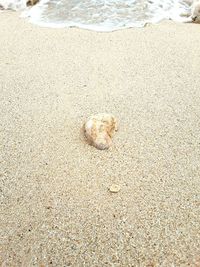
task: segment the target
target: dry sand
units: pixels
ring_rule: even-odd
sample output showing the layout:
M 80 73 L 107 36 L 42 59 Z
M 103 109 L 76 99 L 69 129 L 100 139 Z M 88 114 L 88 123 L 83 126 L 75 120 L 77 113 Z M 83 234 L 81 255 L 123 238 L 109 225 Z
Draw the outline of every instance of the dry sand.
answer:
M 40 28 L 28 23 L 13 12 L 0 13 L 0 181 L 1 185 L 0 230 L 0 266 L 76 266 L 96 267 L 113 266 L 119 267 L 140 266 L 200 266 L 200 204 L 199 200 L 200 184 L 200 25 L 167 23 L 140 29 L 123 30 L 112 33 L 98 33 L 75 29 L 52 29 Z M 80 128 L 85 118 L 94 113 L 110 112 L 120 119 L 120 129 L 113 139 L 114 145 L 109 151 L 99 151 L 85 143 L 80 133 Z M 122 189 L 113 195 L 108 189 L 112 184 L 118 184 Z

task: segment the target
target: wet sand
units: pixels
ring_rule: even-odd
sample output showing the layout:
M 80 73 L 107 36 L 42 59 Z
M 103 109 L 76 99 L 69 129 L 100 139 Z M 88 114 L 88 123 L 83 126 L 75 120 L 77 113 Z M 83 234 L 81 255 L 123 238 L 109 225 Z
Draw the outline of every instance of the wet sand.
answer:
M 0 17 L 0 200 L 0 266 L 81 266 L 92 267 L 115 266 L 119 267 L 140 266 L 200 266 L 200 177 L 200 25 L 165 23 L 140 29 L 132 29 L 108 33 L 99 33 L 76 29 L 54 29 L 40 28 L 30 24 L 13 12 L 1 12 Z M 120 120 L 119 130 L 113 139 L 113 147 L 107 151 L 99 151 L 84 142 L 80 129 L 87 116 L 101 112 L 111 112 Z M 118 184 L 122 189 L 117 193 L 112 193 L 107 189 L 113 184 Z

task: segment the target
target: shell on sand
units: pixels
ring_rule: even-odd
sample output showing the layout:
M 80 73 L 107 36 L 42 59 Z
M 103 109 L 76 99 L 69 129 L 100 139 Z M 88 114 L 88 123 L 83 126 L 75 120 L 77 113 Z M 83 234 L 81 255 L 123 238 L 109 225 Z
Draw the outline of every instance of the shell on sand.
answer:
M 92 145 L 98 149 L 102 150 L 107 149 L 111 146 L 112 142 L 111 138 L 113 137 L 114 132 L 118 130 L 118 124 L 116 118 L 111 114 L 104 113 L 100 113 L 100 114 L 95 115 L 88 118 L 88 119 L 84 125 L 84 129 L 85 135 L 89 144 Z
M 110 192 L 115 193 L 119 192 L 121 188 L 120 187 L 120 186 L 116 184 L 112 184 L 109 189 Z

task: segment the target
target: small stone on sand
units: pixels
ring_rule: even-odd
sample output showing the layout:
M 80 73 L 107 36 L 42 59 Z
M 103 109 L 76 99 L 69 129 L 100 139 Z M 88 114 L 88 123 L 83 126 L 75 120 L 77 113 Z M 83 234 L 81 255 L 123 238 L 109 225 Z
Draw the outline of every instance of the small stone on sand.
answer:
M 118 129 L 118 124 L 116 118 L 111 114 L 104 113 L 100 113 L 90 117 L 86 122 L 84 125 L 84 129 L 85 135 L 89 144 L 95 147 L 100 150 L 108 149 L 111 146 L 112 142 L 111 138 L 112 138 L 114 134 Z
M 119 185 L 113 184 L 112 184 L 109 189 L 110 192 L 115 193 L 119 192 L 121 188 L 120 187 Z

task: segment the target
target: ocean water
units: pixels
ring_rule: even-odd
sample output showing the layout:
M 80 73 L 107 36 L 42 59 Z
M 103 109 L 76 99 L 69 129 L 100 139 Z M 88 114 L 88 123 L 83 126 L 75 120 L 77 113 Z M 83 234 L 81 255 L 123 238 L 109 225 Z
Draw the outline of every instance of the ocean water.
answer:
M 148 23 L 157 23 L 162 20 L 169 19 L 182 22 L 186 21 L 190 13 L 190 7 L 186 0 L 42 0 L 37 4 L 30 8 L 26 8 L 26 0 L 0 0 L 0 4 L 6 8 L 9 8 L 17 10 L 22 9 L 23 11 L 22 16 L 27 18 L 30 22 L 35 23 L 41 26 L 52 27 L 77 27 L 100 31 L 111 31 L 125 28 L 136 27 L 142 27 Z

